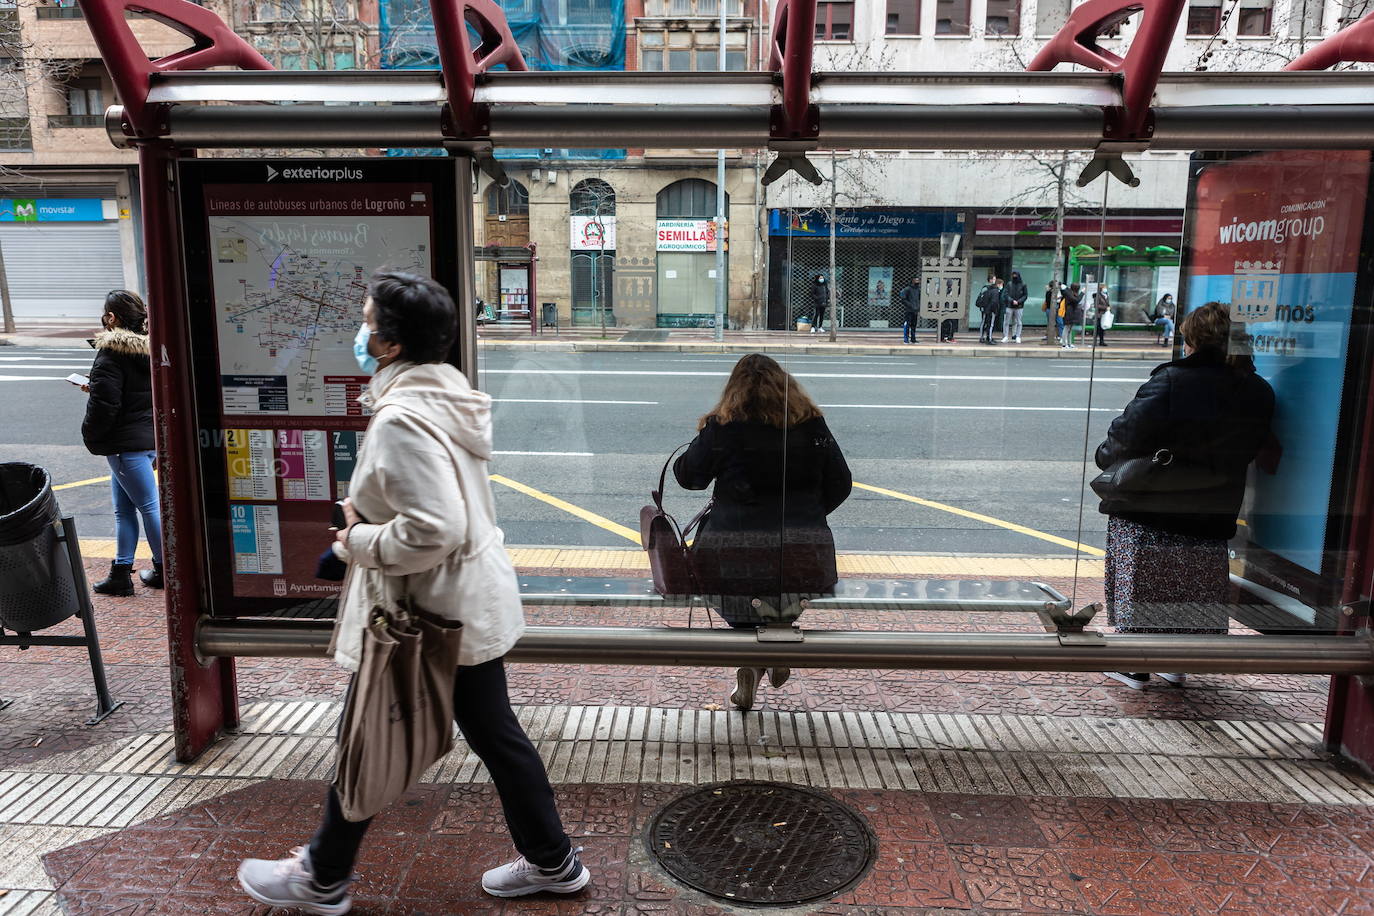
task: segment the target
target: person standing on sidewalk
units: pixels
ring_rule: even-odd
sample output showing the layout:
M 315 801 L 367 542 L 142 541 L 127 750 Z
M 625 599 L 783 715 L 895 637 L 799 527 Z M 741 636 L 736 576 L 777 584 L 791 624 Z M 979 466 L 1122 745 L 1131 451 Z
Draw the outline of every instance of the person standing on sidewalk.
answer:
M 1059 313 L 1059 306 L 1061 299 L 1058 289 L 1058 284 L 1052 281 L 1047 284 L 1042 308 L 1045 314 L 1045 344 L 1062 343 L 1062 317 Z
M 1085 307 L 1083 301 L 1083 293 L 1079 283 L 1073 283 L 1065 290 L 1063 299 L 1064 313 L 1063 319 L 1064 329 L 1062 336 L 1063 349 L 1078 349 L 1074 343 L 1075 333 L 1085 321 Z
M 980 343 L 987 345 L 995 345 L 994 329 L 1003 304 L 1003 288 L 1001 278 L 989 273 L 987 283 L 978 296 L 975 303 L 981 315 L 980 334 Z
M 1165 471 L 1198 481 L 1185 493 L 1128 489 L 1104 495 L 1098 511 L 1107 516 L 1105 591 L 1109 623 L 1124 633 L 1226 633 L 1228 625 L 1227 603 L 1230 595 L 1228 540 L 1235 535 L 1250 465 L 1270 441 L 1275 398 L 1271 385 L 1256 373 L 1251 356 L 1228 356 L 1232 323 L 1225 306 L 1212 302 L 1188 314 L 1181 326 L 1184 357 L 1158 366 L 1114 422 L 1094 454 L 1097 467 L 1105 471 L 1126 460 L 1168 454 Z M 1147 686 L 1151 673 L 1104 672 L 1107 676 L 1137 690 Z M 1183 687 L 1184 674 L 1159 674 L 1166 682 Z
M 903 337 L 904 343 L 917 343 L 917 329 L 919 321 L 920 299 L 920 293 L 917 280 L 913 278 L 899 291 L 898 296 L 903 305 L 904 311 Z
M 445 361 L 457 331 L 457 313 L 449 294 L 435 281 L 407 273 L 378 273 L 372 279 L 353 353 L 362 372 L 373 377 L 361 401 L 373 414 L 343 508 L 347 526 L 337 532 L 333 552 L 348 564 L 331 649 L 340 666 L 358 672 L 373 595 L 404 593 L 427 612 L 463 623 L 454 691 L 454 717 L 468 745 L 490 771 L 519 858 L 483 873 L 482 890 L 503 899 L 540 892 L 574 893 L 591 880 L 562 825 L 545 767 L 510 706 L 503 658 L 525 630 L 517 579 L 496 523 L 488 472 L 492 449 L 491 397 L 473 390 L 458 369 Z M 257 902 L 320 914 L 343 914 L 351 907 L 352 868 L 370 821 L 347 821 L 333 786 L 325 797 L 323 820 L 310 843 L 282 861 L 246 859 L 237 871 L 240 885 Z
M 140 572 L 139 579 L 148 588 L 164 587 L 160 501 L 154 470 L 156 465 L 150 356 L 146 308 L 137 293 L 117 289 L 106 296 L 102 318 L 103 329 L 92 341 L 97 351 L 85 390 L 90 393 L 82 426 L 83 441 L 90 454 L 105 457 L 110 468 L 116 532 L 116 555 L 107 578 L 92 585 L 94 593 L 125 598 L 134 594 L 132 573 L 141 522 L 153 559 L 153 569 Z
M 1002 343 L 1021 343 L 1023 309 L 1028 296 L 1028 289 L 1018 271 L 1012 271 L 1010 281 L 1004 289 L 1006 309 Z
M 1111 321 L 1107 316 L 1111 314 L 1111 307 L 1105 285 L 1099 283 L 1093 297 L 1096 339 L 1096 344 L 1104 347 L 1108 345 L 1105 336 L 1106 327 L 1104 322 Z
M 826 276 L 818 273 L 813 280 L 812 296 L 813 306 L 816 318 L 812 328 L 812 333 L 819 333 L 822 329 L 826 317 L 830 294 Z

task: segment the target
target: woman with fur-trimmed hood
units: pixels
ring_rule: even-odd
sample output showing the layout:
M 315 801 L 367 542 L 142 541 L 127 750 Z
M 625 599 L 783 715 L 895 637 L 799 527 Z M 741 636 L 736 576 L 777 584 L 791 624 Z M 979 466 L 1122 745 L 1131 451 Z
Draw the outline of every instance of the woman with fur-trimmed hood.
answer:
M 90 395 L 82 428 L 83 441 L 91 454 L 105 457 L 110 467 L 116 529 L 116 554 L 109 577 L 92 586 L 96 593 L 114 596 L 131 596 L 134 592 L 132 572 L 140 520 L 153 557 L 153 568 L 139 573 L 143 585 L 150 588 L 163 588 L 160 504 L 154 471 L 155 465 L 150 349 L 146 330 L 147 314 L 142 300 L 133 292 L 117 289 L 107 294 L 102 321 L 104 329 L 92 342 L 97 352 L 86 387 Z

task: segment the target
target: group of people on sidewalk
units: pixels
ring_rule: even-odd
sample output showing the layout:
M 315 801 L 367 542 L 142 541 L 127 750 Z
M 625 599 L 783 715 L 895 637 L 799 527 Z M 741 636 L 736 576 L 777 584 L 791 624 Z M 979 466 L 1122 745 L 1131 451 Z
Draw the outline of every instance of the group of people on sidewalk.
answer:
M 488 474 L 493 442 L 490 395 L 474 390 L 448 358 L 458 327 L 458 313 L 447 291 L 432 280 L 404 273 L 378 273 L 370 282 L 353 351 L 360 371 L 372 379 L 361 401 L 373 414 L 327 553 L 346 567 L 331 649 L 337 664 L 354 673 L 350 697 L 368 663 L 366 632 L 398 595 L 462 629 L 452 682 L 453 718 L 469 746 L 490 771 L 518 856 L 483 873 L 482 888 L 495 897 L 578 892 L 592 879 L 562 823 L 546 769 L 511 707 L 503 660 L 525 630 L 519 587 L 497 523 Z M 1123 632 L 1224 633 L 1228 592 L 1227 542 L 1235 533 L 1249 467 L 1270 443 L 1275 394 L 1248 357 L 1235 352 L 1228 308 L 1212 302 L 1190 312 L 1179 327 L 1184 356 L 1158 366 L 1109 429 L 1094 458 L 1109 477 L 1132 461 L 1161 459 L 1194 482 L 1184 505 L 1173 488 L 1154 493 L 1147 487 L 1105 494 L 1098 510 L 1107 516 L 1106 596 L 1110 623 Z M 827 518 L 849 497 L 853 483 L 843 452 L 821 409 L 789 372 L 765 354 L 749 354 L 736 363 L 716 403 L 696 424 L 695 437 L 673 469 L 682 488 L 714 493 L 692 548 L 711 569 L 715 610 L 732 627 L 757 627 L 760 599 L 781 608 L 782 595 L 827 594 L 838 581 L 835 542 Z M 92 451 L 110 456 L 121 540 L 108 594 L 124 594 L 140 516 L 154 550 L 156 585 L 161 585 L 161 551 L 152 463 L 146 312 L 128 294 L 110 294 L 91 379 L 85 438 Z M 314 837 L 281 860 L 247 859 L 238 868 L 239 885 L 258 903 L 335 916 L 351 909 L 353 868 L 371 818 L 349 819 L 337 786 L 329 787 Z M 751 709 L 764 676 L 776 688 L 792 675 L 787 668 L 739 668 L 731 701 L 739 709 Z M 1026 287 L 1015 273 L 1010 284 L 989 284 L 1008 311 L 1024 309 Z M 1134 688 L 1147 687 L 1153 672 L 1108 672 L 1109 676 Z M 1017 315 L 1007 324 L 1008 339 L 1019 339 Z M 1183 675 L 1160 673 L 1167 682 L 1182 686 Z M 1160 326 L 1173 334 L 1172 311 Z

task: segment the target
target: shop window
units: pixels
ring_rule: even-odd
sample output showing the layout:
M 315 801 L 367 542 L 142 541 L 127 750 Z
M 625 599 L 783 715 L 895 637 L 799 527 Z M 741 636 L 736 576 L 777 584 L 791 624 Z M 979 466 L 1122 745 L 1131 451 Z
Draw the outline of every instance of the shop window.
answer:
M 1052 37 L 1065 25 L 1072 7 L 1072 0 L 1037 0 L 1036 11 L 1036 37 Z
M 600 216 L 616 215 L 616 195 L 612 186 L 602 179 L 592 178 L 578 182 L 570 194 L 570 214 L 576 216 Z
M 1217 34 L 1221 27 L 1221 7 L 1219 2 L 1199 2 L 1195 0 L 1188 6 L 1187 27 L 1186 34 L 1192 36 L 1211 36 Z
M 1019 0 L 987 0 L 985 23 L 985 31 L 987 35 L 1007 35 L 1014 36 L 1020 33 L 1020 15 Z
M 716 214 L 716 183 L 700 179 L 684 179 L 669 185 L 657 194 L 657 217 L 663 219 L 680 219 L 684 218 L 703 219 L 713 218 Z
M 886 35 L 919 35 L 920 6 L 919 0 L 887 0 L 885 31 Z
M 1243 36 L 1259 37 L 1269 35 L 1272 27 L 1272 0 L 1244 0 L 1238 10 L 1238 35 Z
M 822 0 L 817 5 L 815 36 L 817 40 L 829 40 L 844 41 L 853 39 L 854 3 L 850 0 Z
M 968 35 L 970 30 L 970 0 L 937 0 L 935 30 L 936 34 L 959 35 Z
M 491 184 L 486 194 L 486 208 L 488 216 L 528 216 L 529 208 L 528 191 L 521 183 L 512 179 L 505 188 L 495 183 Z

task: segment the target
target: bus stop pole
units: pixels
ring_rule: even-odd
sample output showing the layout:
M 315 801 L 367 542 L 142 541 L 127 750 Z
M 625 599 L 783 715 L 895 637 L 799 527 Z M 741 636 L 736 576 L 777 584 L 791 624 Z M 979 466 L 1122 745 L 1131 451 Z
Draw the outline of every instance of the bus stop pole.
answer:
M 238 725 L 235 673 L 232 659 L 200 660 L 195 647 L 196 626 L 205 609 L 204 583 L 208 581 L 203 564 L 205 523 L 198 491 L 198 430 L 193 427 L 188 305 L 184 283 L 184 248 L 176 207 L 175 170 L 180 153 L 169 143 L 151 142 L 140 147 L 139 161 L 152 364 L 154 411 L 163 530 L 165 592 L 176 759 L 185 762 L 193 759 L 211 745 L 225 729 Z
M 457 256 L 457 288 L 452 290 L 459 312 L 459 333 L 456 354 L 460 368 L 474 389 L 479 388 L 475 281 L 474 178 L 473 160 L 471 156 L 455 153 L 456 182 L 456 209 L 458 224 L 456 228 Z M 530 289 L 532 317 L 534 308 L 533 290 Z M 532 278 L 534 267 L 534 260 L 532 253 L 530 267 Z

